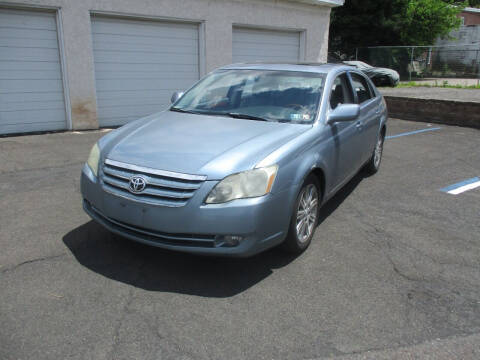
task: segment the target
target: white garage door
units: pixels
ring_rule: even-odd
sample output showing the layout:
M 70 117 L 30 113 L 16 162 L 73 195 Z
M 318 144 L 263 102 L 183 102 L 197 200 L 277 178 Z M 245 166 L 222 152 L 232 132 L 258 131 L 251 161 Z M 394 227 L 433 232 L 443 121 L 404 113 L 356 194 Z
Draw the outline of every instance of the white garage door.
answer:
M 56 18 L 55 13 L 48 13 L 0 9 L 0 134 L 65 129 L 67 126 L 57 33 Z
M 92 25 L 97 98 L 98 120 L 101 127 L 120 125 L 164 109 L 169 105 L 171 96 L 174 91 L 187 89 L 199 79 L 199 27 L 195 24 L 118 19 L 92 16 Z
M 249 62 L 258 61 L 281 62 L 297 62 L 301 60 L 300 55 L 300 32 L 295 32 L 277 31 L 242 28 L 233 28 L 233 62 Z

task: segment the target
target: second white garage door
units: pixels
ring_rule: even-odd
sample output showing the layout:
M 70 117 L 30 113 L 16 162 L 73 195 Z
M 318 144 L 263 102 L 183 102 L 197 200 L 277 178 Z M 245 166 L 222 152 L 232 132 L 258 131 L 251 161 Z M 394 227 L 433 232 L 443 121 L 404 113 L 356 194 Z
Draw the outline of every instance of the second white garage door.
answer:
M 233 62 L 251 62 L 258 61 L 281 62 L 297 62 L 301 60 L 300 51 L 300 32 L 276 31 L 245 28 L 233 28 Z
M 174 91 L 187 89 L 199 79 L 199 28 L 197 24 L 132 20 L 92 16 L 93 43 L 97 97 L 97 110 L 99 125 L 103 127 L 120 125 L 164 109 L 170 104 L 170 97 Z

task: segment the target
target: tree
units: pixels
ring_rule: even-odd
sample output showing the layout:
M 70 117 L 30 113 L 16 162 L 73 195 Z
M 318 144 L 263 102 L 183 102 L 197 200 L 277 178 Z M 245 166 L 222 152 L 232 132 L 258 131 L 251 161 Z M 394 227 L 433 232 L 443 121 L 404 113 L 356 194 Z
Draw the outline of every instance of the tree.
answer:
M 455 5 L 452 0 L 346 0 L 344 6 L 333 9 L 331 18 L 330 39 L 330 51 L 353 55 L 356 47 L 377 46 L 418 45 L 432 45 L 439 36 L 444 36 L 460 25 L 460 20 L 457 16 L 465 4 Z
M 454 29 L 459 27 L 461 20 L 457 16 L 464 6 L 455 6 L 447 1 L 435 0 L 411 0 L 407 2 L 404 12 L 406 16 L 401 20 L 402 26 L 400 32 L 400 39 L 404 45 L 433 45 L 436 39 L 440 36 L 446 36 Z
M 468 0 L 468 5 L 471 7 L 480 7 L 480 0 Z

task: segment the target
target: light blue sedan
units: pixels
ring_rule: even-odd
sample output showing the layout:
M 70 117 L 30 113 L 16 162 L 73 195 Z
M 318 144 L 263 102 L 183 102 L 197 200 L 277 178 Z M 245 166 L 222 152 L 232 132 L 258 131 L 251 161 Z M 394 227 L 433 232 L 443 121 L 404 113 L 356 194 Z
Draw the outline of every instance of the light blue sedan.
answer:
M 124 237 L 154 246 L 193 253 L 227 256 L 250 256 L 280 244 L 287 250 L 298 253 L 304 251 L 310 244 L 317 225 L 321 206 L 338 191 L 362 168 L 371 173 L 377 172 L 380 165 L 386 129 L 387 113 L 385 101 L 370 80 L 360 71 L 344 65 L 314 64 L 238 64 L 221 68 L 206 76 L 185 93 L 175 93 L 172 97 L 173 105 L 167 110 L 130 123 L 104 136 L 93 147 L 82 172 L 81 187 L 84 209 L 93 219 L 111 231 Z

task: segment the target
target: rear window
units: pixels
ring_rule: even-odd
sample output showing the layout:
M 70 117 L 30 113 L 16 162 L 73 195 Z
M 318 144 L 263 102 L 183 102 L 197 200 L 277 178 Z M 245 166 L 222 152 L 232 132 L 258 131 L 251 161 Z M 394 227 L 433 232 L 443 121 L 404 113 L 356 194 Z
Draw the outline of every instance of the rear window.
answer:
M 357 94 L 358 100 L 360 104 L 372 98 L 373 96 L 371 92 L 370 87 L 366 79 L 362 76 L 358 74 L 354 73 L 350 73 L 351 75 L 353 88 L 355 93 Z

